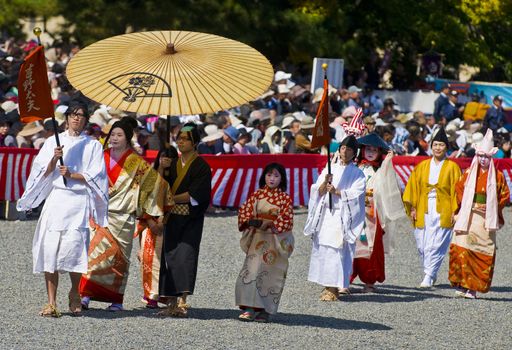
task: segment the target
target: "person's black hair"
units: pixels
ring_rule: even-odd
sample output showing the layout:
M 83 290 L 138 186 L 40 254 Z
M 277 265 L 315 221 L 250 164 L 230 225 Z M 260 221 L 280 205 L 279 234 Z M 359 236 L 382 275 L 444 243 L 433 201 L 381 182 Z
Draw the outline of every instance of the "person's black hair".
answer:
M 185 132 L 191 136 L 192 141 L 195 147 L 196 145 L 196 148 L 200 141 L 200 136 L 198 128 L 196 124 L 191 122 L 184 124 L 182 128 L 178 134 L 182 132 Z M 188 131 L 181 131 L 184 129 L 188 130 L 188 128 L 192 128 Z
M 166 157 L 173 159 L 177 159 L 178 157 L 178 152 L 175 147 L 171 145 L 169 148 L 164 148 L 159 151 L 154 162 L 153 167 L 154 169 L 158 169 L 160 164 L 160 158 L 164 153 Z
M 287 188 L 287 181 L 286 172 L 284 166 L 279 163 L 269 163 L 264 169 L 260 177 L 259 182 L 259 186 L 260 188 L 264 188 L 266 184 L 265 178 L 267 173 L 269 173 L 274 170 L 278 171 L 281 177 L 281 181 L 278 187 L 284 192 L 286 192 Z
M 355 158 L 356 159 L 356 163 L 359 164 L 365 159 L 363 155 L 367 146 L 368 145 L 360 145 L 360 150 Z M 381 165 L 383 161 L 383 156 L 385 153 L 385 152 L 382 148 L 373 146 L 377 149 L 378 155 L 376 161 L 378 161 Z M 374 168 L 374 170 L 377 170 L 379 168 Z
M 116 128 L 120 128 L 122 129 L 124 133 L 129 147 L 132 147 L 132 139 L 134 134 L 134 130 L 138 125 L 136 120 L 130 117 L 125 117 L 113 123 L 111 128 L 105 140 L 104 147 L 104 148 L 108 147 L 108 142 L 110 138 L 112 131 Z
M 73 100 L 69 102 L 69 105 L 65 113 L 66 119 L 73 113 L 74 113 L 81 109 L 82 110 L 87 122 L 89 121 L 89 116 L 90 118 L 88 107 L 86 103 L 84 101 L 80 100 Z
M 12 125 L 12 123 L 8 120 L 4 118 L 0 118 L 0 126 L 6 126 L 10 128 Z

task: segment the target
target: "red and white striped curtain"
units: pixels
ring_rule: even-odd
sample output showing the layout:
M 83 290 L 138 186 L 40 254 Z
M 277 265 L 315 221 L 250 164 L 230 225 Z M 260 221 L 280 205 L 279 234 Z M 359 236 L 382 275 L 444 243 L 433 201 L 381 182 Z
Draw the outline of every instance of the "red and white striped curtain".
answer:
M 32 162 L 38 151 L 34 149 L 6 148 L 0 148 L 0 200 L 5 200 L 14 201 L 20 198 L 23 193 L 30 171 Z
M 203 156 L 212 168 L 212 204 L 216 206 L 237 208 L 244 202 L 250 194 L 259 188 L 259 180 L 265 166 L 272 162 L 277 162 L 285 166 L 288 182 L 288 192 L 292 198 L 295 206 L 303 206 L 308 204 L 310 187 L 316 180 L 326 162 L 326 157 L 321 155 L 291 154 L 281 154 L 279 155 L 239 155 Z M 20 198 L 30 171 L 31 164 L 38 150 L 14 148 L 0 148 L 0 200 L 14 201 Z M 392 161 L 400 184 L 403 190 L 415 165 L 427 157 L 409 157 L 395 156 Z M 503 172 L 510 188 L 512 188 L 512 159 L 495 159 L 496 168 Z M 471 159 L 466 158 L 455 160 L 463 170 L 470 166 Z M 154 156 L 146 158 L 151 162 Z

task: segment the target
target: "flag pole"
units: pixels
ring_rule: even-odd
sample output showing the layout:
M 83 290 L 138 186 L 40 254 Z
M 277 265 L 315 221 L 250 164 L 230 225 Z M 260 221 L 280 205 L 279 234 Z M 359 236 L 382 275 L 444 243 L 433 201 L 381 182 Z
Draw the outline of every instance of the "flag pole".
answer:
M 165 156 L 170 158 L 171 138 L 170 134 L 171 132 L 171 120 L 170 122 L 171 115 L 167 115 L 166 120 L 166 132 L 165 145 L 164 143 L 165 150 L 164 152 Z M 166 168 L 165 170 L 164 168 L 164 177 L 166 177 L 170 176 L 170 169 Z
M 331 142 L 329 137 L 329 143 L 326 145 L 327 149 L 327 159 L 328 175 L 331 175 L 331 162 L 330 157 L 331 159 L 330 148 L 330 144 Z M 323 62 L 322 67 L 324 74 L 324 81 L 327 81 L 327 72 L 328 64 Z M 329 191 L 329 208 L 332 212 L 332 195 Z M 323 106 L 323 107 L 328 109 L 328 105 L 327 103 L 327 107 Z M 328 88 L 329 84 L 327 82 L 327 90 Z M 329 184 L 331 184 L 331 181 L 329 181 Z M 329 101 L 325 101 L 324 103 L 325 103 Z
M 58 126 L 55 117 L 54 113 L 52 113 L 51 117 L 57 147 L 61 147 L 60 141 L 58 133 Z M 40 36 L 42 32 L 41 28 L 37 27 L 33 28 L 33 33 L 36 35 L 37 39 L 38 46 L 42 46 L 40 38 Z M 62 157 L 58 159 L 61 166 L 64 166 L 64 163 Z M 67 180 L 63 175 L 63 181 L 65 186 L 67 186 Z

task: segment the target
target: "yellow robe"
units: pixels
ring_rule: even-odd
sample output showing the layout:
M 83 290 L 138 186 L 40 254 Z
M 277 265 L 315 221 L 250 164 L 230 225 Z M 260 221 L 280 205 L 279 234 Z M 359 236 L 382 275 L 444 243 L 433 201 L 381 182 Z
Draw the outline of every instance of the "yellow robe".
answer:
M 416 228 L 424 228 L 425 224 L 424 217 L 428 207 L 428 194 L 433 187 L 436 189 L 436 209 L 440 216 L 441 228 L 453 228 L 452 216 L 458 208 L 457 200 L 455 190 L 455 186 L 461 175 L 461 171 L 458 165 L 453 161 L 446 159 L 443 163 L 437 184 L 433 185 L 429 184 L 430 165 L 432 157 L 419 163 L 413 170 L 409 179 L 403 195 L 403 200 L 405 205 L 406 211 L 409 216 L 413 207 L 416 211 L 416 220 L 414 224 Z

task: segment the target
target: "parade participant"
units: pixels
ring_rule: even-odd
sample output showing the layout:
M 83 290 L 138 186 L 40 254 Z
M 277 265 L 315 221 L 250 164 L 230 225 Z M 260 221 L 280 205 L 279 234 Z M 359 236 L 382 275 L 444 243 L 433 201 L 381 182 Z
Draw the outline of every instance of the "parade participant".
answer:
M 392 164 L 393 153 L 384 141 L 375 132 L 358 139 L 361 150 L 358 165 L 365 175 L 366 181 L 365 216 L 365 230 L 357 240 L 351 282 L 357 277 L 365 284 L 362 292 L 375 292 L 375 282 L 383 283 L 385 279 L 385 254 L 384 241 L 390 244 L 390 232 L 384 232 L 387 223 L 405 216 L 405 210 L 401 198 L 401 193 Z M 388 153 L 383 161 L 384 152 Z
M 96 222 L 91 222 L 92 234 L 89 251 L 89 268 L 80 281 L 80 292 L 82 296 L 82 307 L 88 310 L 90 300 L 112 303 L 106 309 L 110 311 L 122 311 L 125 287 L 127 282 L 136 218 L 146 219 L 148 226 L 153 230 L 157 230 L 155 221 L 148 218 L 158 218 L 164 215 L 164 211 L 173 204 L 168 183 L 142 158 L 134 152 L 131 142 L 134 130 L 137 125 L 134 119 L 126 117 L 113 124 L 106 141 L 111 146 L 104 153 L 109 185 L 108 227 Z
M 142 300 L 146 307 L 153 309 L 158 308 L 158 301 L 165 302 L 159 298 L 159 276 L 161 261 L 161 256 L 163 244 L 163 217 L 159 217 L 153 230 L 149 228 L 147 220 L 151 220 L 155 221 L 155 219 L 140 219 L 136 229 L 135 237 L 140 237 L 140 250 L 138 256 L 141 263 L 141 267 L 142 283 L 144 295 Z M 178 158 L 178 152 L 172 145 L 169 148 L 160 150 L 156 158 L 153 168 L 157 170 L 161 176 L 165 176 L 163 172 L 168 171 L 172 160 Z
M 492 130 L 488 129 L 484 139 L 476 147 L 476 153 L 470 168 L 466 170 L 456 185 L 457 203 L 461 206 L 454 226 L 454 234 L 450 248 L 449 280 L 452 286 L 456 288 L 456 295 L 472 299 L 476 299 L 476 292 L 487 293 L 491 285 L 493 275 L 496 252 L 496 231 L 503 226 L 504 222 L 502 211 L 511 196 L 503 173 L 495 168 L 492 158 L 498 149 L 494 147 Z
M 187 317 L 189 306 L 186 302 L 187 296 L 193 294 L 196 280 L 197 267 L 205 213 L 210 203 L 211 187 L 211 169 L 204 159 L 198 156 L 196 149 L 199 142 L 199 133 L 195 124 L 187 123 L 179 132 L 177 142 L 181 155 L 179 159 L 172 161 L 167 179 L 172 186 L 172 191 L 176 205 L 172 208 L 165 228 L 159 286 L 159 297 L 168 297 L 168 307 L 158 314 L 162 316 Z
M 285 192 L 287 188 L 287 181 L 285 169 L 281 164 L 271 163 L 265 167 L 259 181 L 260 189 L 251 195 L 239 210 L 238 219 L 239 229 L 243 234 L 240 245 L 246 256 L 242 269 L 237 278 L 235 291 L 236 303 L 243 311 L 238 318 L 243 321 L 269 322 L 269 314 L 276 314 L 285 283 L 288 266 L 288 259 L 293 250 L 294 240 L 292 232 L 293 224 L 293 202 L 289 195 Z
M 60 317 L 56 299 L 59 279 L 58 273 L 70 272 L 71 288 L 69 295 L 69 310 L 74 315 L 79 315 L 81 311 L 79 285 L 81 274 L 87 272 L 87 255 L 89 239 L 89 218 L 103 225 L 107 225 L 108 186 L 101 144 L 83 133 L 89 117 L 87 107 L 83 102 L 72 101 L 66 113 L 67 130 L 59 135 L 61 146 L 57 147 L 55 136 L 46 141 L 33 162 L 31 172 L 23 195 L 16 206 L 19 211 L 36 208 L 45 200 L 33 240 L 33 273 L 45 273 L 48 302 L 41 311 L 41 316 Z M 63 158 L 64 166 L 57 166 L 59 158 Z
M 336 301 L 339 295 L 339 289 L 348 290 L 354 256 L 356 239 L 364 230 L 365 202 L 365 178 L 363 172 L 353 163 L 353 159 L 358 149 L 358 143 L 353 135 L 346 137 L 340 144 L 338 161 L 331 163 L 332 174 L 328 174 L 327 167 L 322 171 L 315 184 L 311 186 L 308 215 L 304 231 L 305 235 L 312 236 L 313 244 L 310 262 L 308 280 L 324 286 L 319 300 L 326 301 Z M 332 200 L 332 210 L 330 206 L 330 196 Z
M 453 161 L 446 159 L 449 141 L 442 126 L 433 137 L 431 141 L 432 157 L 421 162 L 415 167 L 410 176 L 403 195 L 403 199 L 407 213 L 411 218 L 415 227 L 414 233 L 424 272 L 424 277 L 419 288 L 430 288 L 435 283 L 439 269 L 448 250 L 451 238 L 454 214 L 458 208 L 455 192 L 455 184 L 459 180 L 461 173 L 459 166 Z

